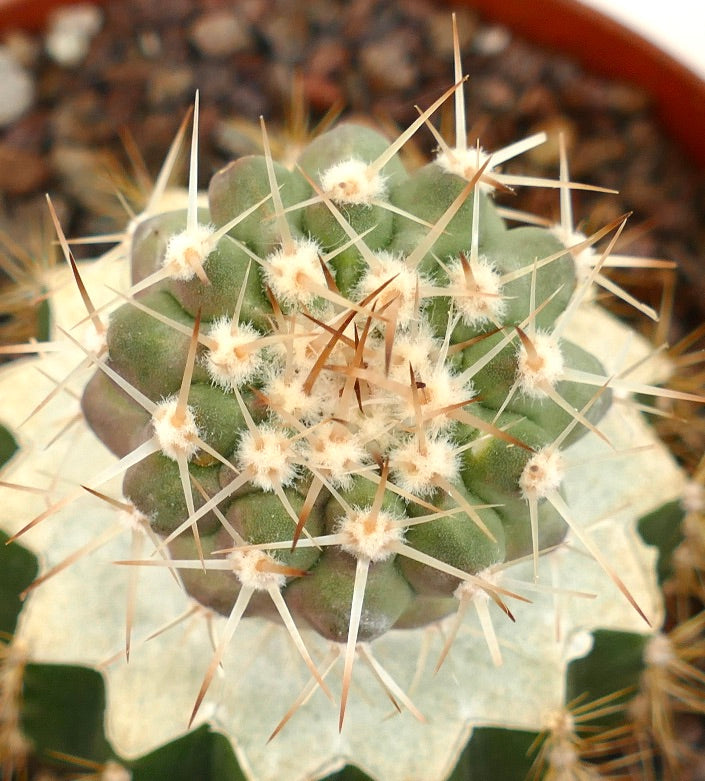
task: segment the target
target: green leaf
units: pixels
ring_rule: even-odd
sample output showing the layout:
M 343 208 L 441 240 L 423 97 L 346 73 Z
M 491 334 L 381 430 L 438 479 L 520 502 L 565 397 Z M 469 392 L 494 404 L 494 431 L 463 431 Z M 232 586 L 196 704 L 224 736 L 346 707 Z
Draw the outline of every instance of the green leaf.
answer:
M 51 340 L 52 322 L 52 313 L 51 309 L 50 298 L 46 297 L 38 304 L 36 311 L 37 333 L 36 337 L 39 342 Z M 42 291 L 45 293 L 49 291 Z
M 685 512 L 680 501 L 672 501 L 643 517 L 638 523 L 638 531 L 646 543 L 656 546 L 659 551 L 657 570 L 658 578 L 660 585 L 672 575 L 672 556 L 675 549 L 684 539 L 681 527 Z
M 570 702 L 581 696 L 588 702 L 638 685 L 639 677 L 644 668 L 643 656 L 644 648 L 650 636 L 632 633 L 607 630 L 598 630 L 593 633 L 594 643 L 591 652 L 585 657 L 575 660 L 569 664 L 566 679 L 566 703 Z M 613 724 L 616 717 L 608 717 L 600 723 Z M 631 691 L 620 700 L 635 693 Z
M 488 779 L 495 781 L 520 781 L 528 776 L 534 758 L 528 753 L 532 743 L 538 735 L 533 732 L 484 727 L 475 729 L 469 742 L 463 752 L 457 765 L 447 781 L 484 781 Z
M 212 732 L 208 726 L 204 726 L 159 748 L 147 755 L 128 764 L 132 772 L 133 781 L 191 781 L 195 779 L 202 781 L 245 781 L 245 777 L 238 764 L 230 743 L 223 735 Z
M 50 758 L 53 751 L 83 759 L 102 763 L 114 755 L 104 735 L 103 718 L 106 702 L 103 678 L 97 671 L 81 667 L 62 665 L 27 664 L 24 678 L 24 694 L 21 717 L 23 730 L 33 742 L 37 756 Z
M 0 426 L 0 467 L 2 467 L 11 457 L 17 449 L 17 444 L 14 438 L 7 428 L 1 425 Z
M 35 579 L 38 569 L 37 559 L 27 550 L 18 544 L 7 545 L 8 536 L 0 531 L 0 632 L 12 635 L 15 630 L 17 619 L 22 607 L 22 603 L 18 595 Z

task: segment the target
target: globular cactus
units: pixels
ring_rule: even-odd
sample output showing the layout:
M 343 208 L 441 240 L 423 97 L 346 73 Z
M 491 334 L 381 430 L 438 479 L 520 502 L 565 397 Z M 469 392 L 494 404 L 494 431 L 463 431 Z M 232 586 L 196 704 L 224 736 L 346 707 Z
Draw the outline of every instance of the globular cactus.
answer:
M 635 532 L 637 517 L 680 492 L 685 481 L 629 400 L 633 392 L 657 395 L 664 370 L 642 342 L 592 303 L 593 289 L 614 242 L 602 253 L 592 247 L 603 235 L 619 235 L 619 221 L 591 238 L 571 235 L 567 171 L 552 185 L 561 190 L 562 228 L 509 227 L 491 193 L 514 183 L 496 165 L 545 139 L 537 136 L 492 156 L 466 144 L 460 71 L 454 85 L 394 142 L 364 125 L 344 123 L 310 141 L 290 169 L 273 161 L 263 124 L 264 155 L 240 158 L 213 176 L 205 202 L 195 193 L 198 102 L 194 116 L 190 185 L 183 209 L 161 211 L 155 197 L 116 253 L 79 269 L 60 235 L 78 292 L 56 285 L 56 341 L 46 346 L 45 366 L 82 364 L 64 380 L 53 374 L 52 398 L 24 427 L 46 439 L 46 420 L 73 386 L 81 389 L 82 430 L 17 458 L 5 527 L 46 555 L 46 570 L 28 603 L 19 632 L 36 657 L 59 661 L 104 662 L 125 633 L 129 665 L 111 660 L 109 699 L 111 736 L 126 755 L 176 735 L 203 714 L 232 737 L 246 772 L 254 778 L 316 778 L 350 760 L 378 778 L 443 778 L 476 724 L 541 730 L 550 711 L 563 706 L 565 665 L 590 647 L 589 631 L 598 626 L 647 634 L 662 614 L 652 553 Z M 442 142 L 435 161 L 410 173 L 399 156 L 405 144 L 449 98 L 456 100 L 456 146 Z M 29 365 L 17 364 L 1 377 L 6 417 L 23 416 L 44 393 L 41 382 L 28 382 Z M 208 621 L 180 639 L 144 639 L 195 603 Z M 26 488 L 64 451 L 66 485 L 50 485 L 29 511 Z M 385 720 L 390 704 L 417 718 Z M 116 511 L 128 532 L 120 537 L 111 524 Z M 82 319 L 90 336 L 71 330 Z M 473 605 L 480 623 L 463 617 Z M 213 651 L 206 629 L 217 626 Z M 436 652 L 436 675 L 425 657 Z M 340 685 L 327 674 L 337 663 Z
M 229 571 L 215 576 L 198 570 L 183 574 L 187 589 L 202 603 L 227 615 L 256 591 L 280 592 L 288 611 L 336 642 L 370 641 L 396 626 L 419 627 L 456 610 L 455 589 L 484 585 L 477 573 L 560 543 L 568 527 L 560 514 L 561 448 L 585 434 L 608 408 L 610 392 L 562 378 L 567 370 L 604 374 L 598 359 L 554 332 L 576 286 L 572 259 L 556 238 L 538 227 L 507 229 L 476 179 L 467 182 L 434 163 L 409 176 L 385 137 L 362 126 L 343 124 L 314 140 L 303 152 L 296 170 L 281 169 L 264 156 L 242 158 L 212 177 L 208 210 L 216 228 L 192 221 L 186 213 L 159 215 L 142 222 L 132 241 L 132 286 L 144 292 L 114 312 L 105 336 L 108 359 L 89 381 L 81 401 L 86 420 L 109 448 L 121 458 L 135 451 L 144 457 L 126 470 L 122 493 L 169 544 L 176 560 L 231 547 Z M 254 601 L 249 612 L 271 614 L 271 600 Z

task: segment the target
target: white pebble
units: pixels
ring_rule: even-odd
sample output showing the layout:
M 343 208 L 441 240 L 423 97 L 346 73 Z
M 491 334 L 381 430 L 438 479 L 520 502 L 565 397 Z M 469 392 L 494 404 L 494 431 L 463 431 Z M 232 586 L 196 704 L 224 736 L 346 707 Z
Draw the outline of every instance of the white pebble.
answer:
M 74 66 L 83 61 L 89 51 L 91 39 L 97 34 L 101 27 L 103 19 L 102 11 L 96 6 L 89 4 L 81 4 L 71 6 L 58 10 L 51 16 L 49 29 L 45 38 L 45 48 L 50 57 L 60 65 L 69 67 Z
M 15 59 L 3 45 L 0 49 L 0 128 L 9 125 L 21 116 L 33 104 L 35 91 L 33 80 L 28 72 Z
M 227 56 L 247 48 L 250 44 L 250 34 L 246 26 L 232 13 L 225 11 L 213 11 L 198 18 L 191 28 L 191 38 L 194 44 L 204 56 L 217 58 Z

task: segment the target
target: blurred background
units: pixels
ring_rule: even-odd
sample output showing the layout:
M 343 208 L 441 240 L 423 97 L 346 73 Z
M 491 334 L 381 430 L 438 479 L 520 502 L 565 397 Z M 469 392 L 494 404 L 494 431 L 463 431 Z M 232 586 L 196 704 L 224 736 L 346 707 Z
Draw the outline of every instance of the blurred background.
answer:
M 471 74 L 466 93 L 471 139 L 490 151 L 541 129 L 549 132 L 549 142 L 511 163 L 511 169 L 540 176 L 557 176 L 559 131 L 565 135 L 574 179 L 620 190 L 619 195 L 574 193 L 575 211 L 587 233 L 628 211 L 634 211 L 619 251 L 677 261 L 684 283 L 674 299 L 672 278 L 619 272 L 620 280 L 657 309 L 669 296 L 677 315 L 652 329 L 661 340 L 667 330 L 676 339 L 704 319 L 705 283 L 699 256 L 705 243 L 705 129 L 705 85 L 648 49 L 645 54 L 633 33 L 596 23 L 583 4 L 567 0 L 440 2 L 436 0 L 176 0 L 129 0 L 74 3 L 47 11 L 57 0 L 0 1 L 0 241 L 2 245 L 0 283 L 4 304 L 22 252 L 49 262 L 54 249 L 43 193 L 50 192 L 67 235 L 75 237 L 116 233 L 139 211 L 169 145 L 198 88 L 201 95 L 201 185 L 205 187 L 212 173 L 233 157 L 259 151 L 258 116 L 263 115 L 280 146 L 299 143 L 338 114 L 362 117 L 392 131 L 416 118 L 415 104 L 428 105 L 452 80 L 451 9 L 457 11 L 465 73 Z M 668 3 L 605 2 L 616 16 L 628 15 L 640 25 L 649 22 L 656 36 L 679 24 L 691 37 L 702 29 L 685 0 Z M 556 192 L 526 188 L 502 197 L 510 206 L 555 219 L 559 210 Z M 433 135 L 422 130 L 406 151 L 410 165 L 420 164 L 433 149 Z M 21 297 L 11 313 L 5 304 L 4 326 L 20 329 L 29 309 Z M 96 255 L 105 245 L 76 245 L 77 257 Z M 450 106 L 436 121 L 450 122 Z

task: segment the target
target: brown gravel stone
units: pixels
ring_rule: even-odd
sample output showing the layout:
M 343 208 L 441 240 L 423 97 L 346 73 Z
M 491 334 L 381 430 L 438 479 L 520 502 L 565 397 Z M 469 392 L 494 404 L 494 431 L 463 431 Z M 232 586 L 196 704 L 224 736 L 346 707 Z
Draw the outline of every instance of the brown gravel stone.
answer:
M 37 155 L 12 146 L 6 143 L 0 143 L 0 191 L 4 191 L 7 195 L 14 196 L 26 195 L 42 188 L 50 178 L 50 169 L 45 160 Z
M 51 121 L 53 138 L 59 141 L 69 141 L 87 145 L 96 145 L 110 141 L 114 138 L 115 128 L 104 112 L 104 106 L 102 96 L 95 88 L 84 88 L 67 96 L 55 106 Z
M 193 69 L 186 65 L 175 67 L 156 67 L 152 70 L 147 82 L 147 100 L 152 107 L 159 107 L 175 103 L 182 103 L 185 97 L 193 95 L 195 79 Z
M 365 46 L 360 55 L 360 67 L 365 78 L 375 90 L 381 92 L 405 90 L 409 89 L 416 83 L 418 76 L 418 70 L 416 64 L 416 42 L 415 37 L 405 31 L 401 31 L 369 43 Z

